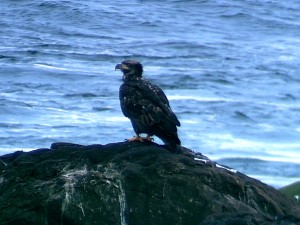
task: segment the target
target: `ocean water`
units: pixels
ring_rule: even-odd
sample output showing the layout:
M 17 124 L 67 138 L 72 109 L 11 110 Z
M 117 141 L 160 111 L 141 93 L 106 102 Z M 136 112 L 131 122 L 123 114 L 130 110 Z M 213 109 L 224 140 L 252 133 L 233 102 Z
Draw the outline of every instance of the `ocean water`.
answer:
M 118 89 L 121 83 L 121 72 L 114 70 L 115 65 L 125 59 L 137 59 L 144 65 L 144 77 L 163 88 L 182 125 L 178 130 L 182 145 L 275 187 L 280 187 L 300 179 L 300 2 L 291 0 L 286 1 L 274 0 L 187 0 L 146 1 L 140 0 L 117 1 L 41 0 L 2 0 L 0 6 L 0 155 L 18 150 L 26 151 L 50 146 L 54 142 L 70 142 L 85 144 L 119 142 L 134 135 L 130 122 L 123 116 L 119 106 Z M 156 137 L 155 142 L 161 143 Z

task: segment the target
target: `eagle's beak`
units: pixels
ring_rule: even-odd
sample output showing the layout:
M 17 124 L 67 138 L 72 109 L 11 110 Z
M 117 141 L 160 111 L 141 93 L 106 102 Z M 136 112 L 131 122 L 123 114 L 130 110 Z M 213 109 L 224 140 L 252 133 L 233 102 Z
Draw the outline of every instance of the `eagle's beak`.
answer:
M 115 70 L 119 69 L 122 70 L 127 70 L 130 68 L 125 65 L 121 63 L 120 63 L 115 66 Z
M 115 70 L 120 69 L 121 69 L 122 64 L 118 64 L 115 66 Z

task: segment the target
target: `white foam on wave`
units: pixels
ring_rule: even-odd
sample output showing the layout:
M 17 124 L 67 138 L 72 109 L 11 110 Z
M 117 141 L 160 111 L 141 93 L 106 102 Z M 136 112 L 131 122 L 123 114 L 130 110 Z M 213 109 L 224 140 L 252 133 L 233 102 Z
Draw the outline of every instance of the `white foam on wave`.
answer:
M 172 100 L 192 100 L 204 102 L 222 102 L 220 101 L 229 102 L 235 102 L 237 101 L 229 98 L 213 97 L 204 97 L 193 95 L 168 95 L 168 99 L 171 101 Z
M 300 180 L 300 177 L 291 177 L 273 176 L 262 175 L 252 174 L 247 174 L 247 176 L 254 178 L 263 182 L 269 185 L 274 187 L 275 188 L 280 188 L 288 185 L 292 183 L 296 182 Z
M 181 122 L 183 124 L 199 124 L 199 121 L 190 119 L 182 119 Z
M 230 134 L 214 133 L 216 134 L 207 134 L 208 138 L 206 140 L 206 144 L 211 148 L 222 150 L 224 151 L 221 158 L 224 158 L 224 154 L 226 154 L 226 157 L 240 157 L 243 155 L 247 154 L 247 158 L 259 159 L 262 160 L 276 162 L 283 162 L 300 163 L 300 152 L 297 150 L 300 149 L 300 142 L 289 143 L 285 142 L 280 142 L 276 143 L 272 142 L 264 142 L 260 141 L 237 138 Z
M 63 120 L 64 125 L 65 124 L 73 125 L 92 124 L 99 124 L 104 123 L 111 124 L 127 122 L 130 120 L 122 115 L 118 116 L 114 116 L 106 114 L 90 113 L 85 112 L 85 113 L 71 111 L 65 112 L 63 109 L 61 112 L 57 111 L 56 114 L 47 115 L 47 118 L 42 118 L 44 119 L 40 122 L 47 124 L 47 120 L 51 120 L 51 125 L 61 125 Z
M 122 117 L 120 116 L 112 116 L 103 118 L 105 121 L 110 122 L 115 122 L 113 123 L 120 122 L 128 122 L 129 120 L 129 119 L 123 116 Z
M 259 124 L 258 125 L 263 131 L 267 132 L 274 131 L 276 129 L 275 126 L 274 126 L 270 124 L 264 123 Z
M 255 102 L 262 105 L 266 105 L 276 107 L 277 109 L 281 109 L 283 110 L 293 108 L 300 108 L 300 105 L 295 102 L 275 102 L 257 101 L 259 102 Z
M 34 64 L 34 66 L 42 68 L 50 69 L 51 70 L 55 70 L 68 71 L 72 71 L 71 69 L 67 68 L 53 66 L 45 64 Z
M 166 91 L 169 100 L 171 101 L 182 100 L 180 101 L 185 100 L 189 101 L 190 100 L 202 102 L 217 102 L 240 103 L 244 105 L 253 105 L 270 106 L 275 107 L 275 108 L 284 110 L 292 108 L 300 108 L 300 102 L 289 102 L 279 101 L 281 102 L 273 101 L 266 101 L 263 99 L 251 99 L 246 97 L 240 96 L 228 97 L 218 96 L 208 91 L 207 92 L 201 91 L 196 91 L 198 92 L 192 91 L 183 91 L 182 90 L 183 94 L 179 95 L 175 92 L 170 91 Z
M 182 67 L 176 67 L 176 68 L 169 66 L 171 67 L 165 66 L 147 66 L 147 71 L 157 71 L 162 72 L 160 71 L 165 70 L 170 71 L 170 67 L 172 70 L 181 71 L 215 71 L 215 69 L 199 68 Z
M 101 67 L 99 67 L 92 69 L 92 67 L 90 66 L 88 67 L 85 65 L 76 64 L 78 65 L 71 64 L 73 65 L 67 65 L 67 67 L 57 66 L 45 64 L 34 64 L 34 66 L 40 68 L 49 70 L 64 71 L 79 73 L 91 73 L 95 74 L 99 73 L 99 70 L 101 70 Z M 102 69 L 111 69 L 108 67 L 102 67 Z

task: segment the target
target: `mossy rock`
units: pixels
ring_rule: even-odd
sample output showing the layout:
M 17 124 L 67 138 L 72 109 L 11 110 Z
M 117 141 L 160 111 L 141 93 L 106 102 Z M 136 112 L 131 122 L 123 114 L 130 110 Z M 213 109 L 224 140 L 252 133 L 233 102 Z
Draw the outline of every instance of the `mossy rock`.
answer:
M 285 194 L 289 197 L 295 198 L 299 205 L 300 205 L 300 181 L 293 183 L 280 189 L 281 192 Z

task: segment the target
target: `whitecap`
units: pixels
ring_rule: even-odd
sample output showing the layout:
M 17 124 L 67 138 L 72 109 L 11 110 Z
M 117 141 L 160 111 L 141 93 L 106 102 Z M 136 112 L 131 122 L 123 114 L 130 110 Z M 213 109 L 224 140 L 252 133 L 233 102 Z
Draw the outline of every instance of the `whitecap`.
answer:
M 115 122 L 113 123 L 120 122 L 128 122 L 129 120 L 129 119 L 125 117 L 111 116 L 112 117 L 107 117 L 103 118 L 105 121 L 110 122 Z
M 203 97 L 199 96 L 185 95 L 187 96 L 181 95 L 168 95 L 168 99 L 171 101 L 172 100 L 192 100 L 204 102 L 236 102 L 235 100 L 228 98 L 212 97 Z
M 69 71 L 72 71 L 70 69 L 66 68 L 53 66 L 45 64 L 34 64 L 34 66 L 48 69 L 53 70 Z
M 298 151 L 300 148 L 300 142 L 292 142 L 294 143 L 286 142 L 280 142 L 276 143 L 273 141 L 263 141 L 238 138 L 228 133 L 214 133 L 210 134 L 207 134 L 205 139 L 202 140 L 206 148 L 219 149 L 218 156 L 210 156 L 216 160 L 225 156 L 228 157 L 241 157 L 246 154 L 247 154 L 249 158 L 257 159 L 275 162 L 285 162 L 300 163 L 300 152 Z
M 262 123 L 263 124 L 258 124 L 258 125 L 262 130 L 268 132 L 276 130 L 275 129 L 275 127 L 274 126 L 270 124 Z
M 97 74 L 99 73 L 99 69 L 110 69 L 110 67 L 99 67 L 99 66 L 92 68 L 93 67 L 88 67 L 88 71 L 86 65 L 76 64 L 78 65 L 71 64 L 73 65 L 63 64 L 67 66 L 67 67 L 56 66 L 47 64 L 42 64 L 36 63 L 38 64 L 32 64 L 36 67 L 44 69 L 51 70 L 65 71 L 79 73 L 86 73 L 88 72 L 90 74 Z
M 184 124 L 198 124 L 199 122 L 195 120 L 189 119 L 185 119 L 180 121 Z
M 249 176 L 253 178 L 257 179 L 269 185 L 274 187 L 275 188 L 280 188 L 288 185 L 292 183 L 296 182 L 300 180 L 300 177 L 292 177 L 274 176 L 261 175 L 255 174 L 247 174 L 247 176 Z

